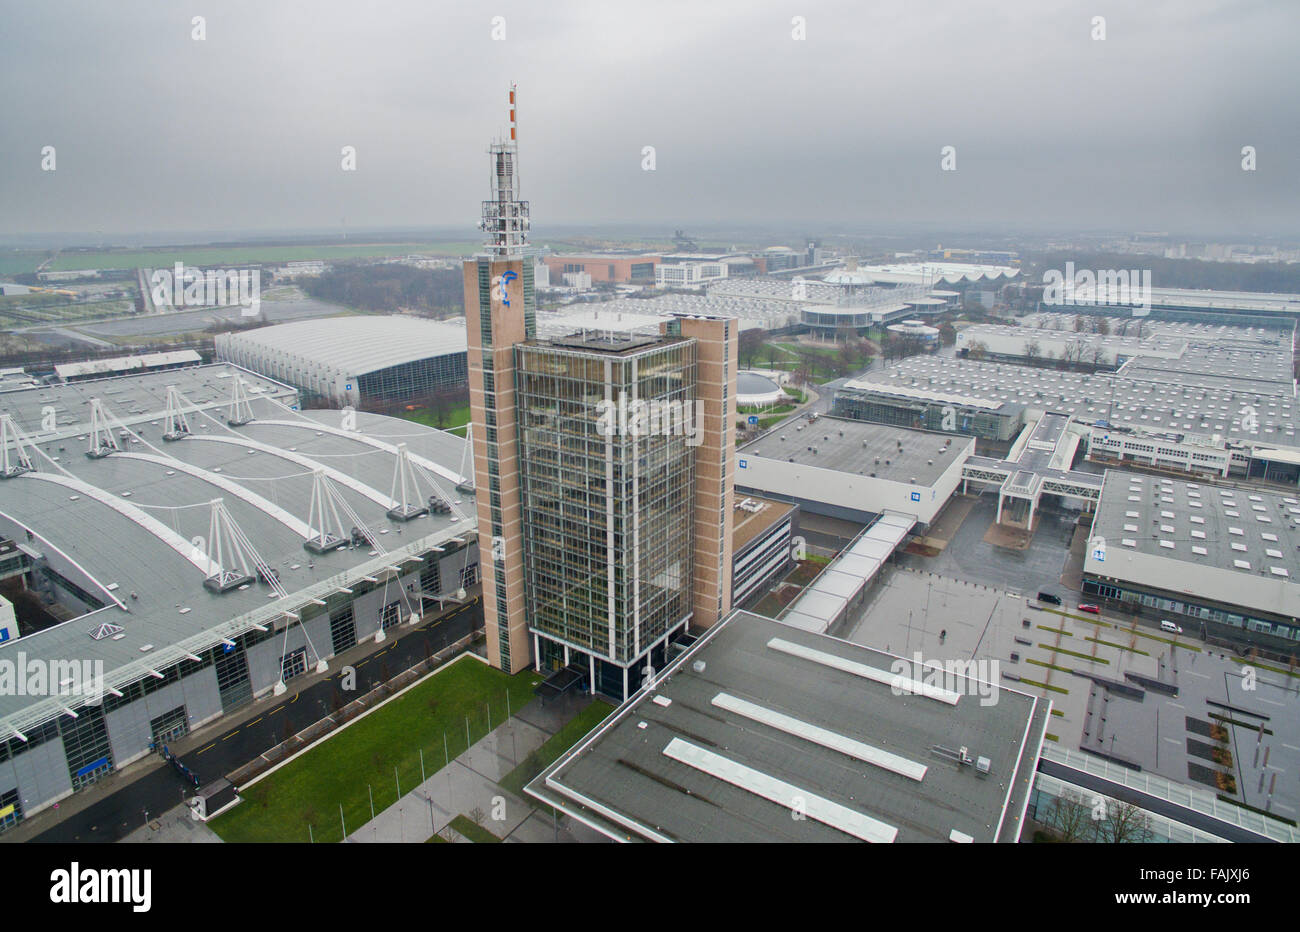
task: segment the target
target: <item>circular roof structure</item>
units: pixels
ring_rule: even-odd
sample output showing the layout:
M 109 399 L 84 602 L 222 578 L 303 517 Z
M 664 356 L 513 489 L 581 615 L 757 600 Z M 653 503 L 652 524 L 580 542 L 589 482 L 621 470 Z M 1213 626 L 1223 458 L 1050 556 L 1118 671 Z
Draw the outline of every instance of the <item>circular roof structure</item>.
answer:
M 737 403 L 741 405 L 760 405 L 773 403 L 780 399 L 784 394 L 780 386 L 775 379 L 753 371 L 742 371 L 737 373 Z
M 892 332 L 912 336 L 918 336 L 928 338 L 937 338 L 940 331 L 936 328 L 925 324 L 918 320 L 906 320 L 900 323 L 889 325 L 886 329 Z

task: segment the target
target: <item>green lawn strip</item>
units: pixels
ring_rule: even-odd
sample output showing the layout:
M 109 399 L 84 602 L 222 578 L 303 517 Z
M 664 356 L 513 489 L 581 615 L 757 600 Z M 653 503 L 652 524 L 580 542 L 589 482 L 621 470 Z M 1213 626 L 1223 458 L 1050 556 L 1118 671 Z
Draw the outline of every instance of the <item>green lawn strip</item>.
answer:
M 1060 717 L 1064 717 L 1064 713 L 1065 714 L 1062 710 L 1054 708 L 1051 710 L 1051 714 Z
M 1098 616 L 1087 614 L 1076 614 L 1057 609 L 1040 606 L 1041 611 L 1053 613 L 1065 618 L 1092 624 L 1099 624 L 1118 629 L 1119 626 L 1103 620 Z
M 524 794 L 523 787 L 547 767 L 575 745 L 598 725 L 614 710 L 614 706 L 601 700 L 595 700 L 581 711 L 509 773 L 498 782 L 501 787 L 521 798 L 528 799 Z
M 443 420 L 443 427 L 438 427 L 436 415 L 432 409 L 426 407 L 417 409 L 413 411 L 400 411 L 400 416 L 404 419 L 427 426 L 456 433 L 455 428 L 461 428 L 470 421 L 470 409 L 468 403 L 446 411 Z M 464 436 L 461 430 L 460 435 Z
M 1030 686 L 1034 686 L 1063 694 L 1068 694 L 1069 690 L 1065 688 L 1041 682 L 1028 679 L 1022 677 L 1019 682 L 1023 683 Z
M 1259 732 L 1260 729 L 1258 725 L 1236 720 L 1222 714 L 1214 712 L 1210 712 L 1209 717 L 1227 725 L 1235 726 L 1255 732 Z M 1263 733 L 1270 736 L 1274 734 L 1272 730 L 1265 727 Z
M 1045 733 L 1045 739 L 1055 742 L 1059 742 L 1059 738 L 1057 735 L 1050 733 Z
M 436 834 L 427 839 L 425 843 L 446 843 L 446 839 Z
M 1096 643 L 1105 646 L 1120 650 L 1132 652 L 1144 656 L 1149 656 L 1148 652 L 1093 637 L 1085 637 L 1084 640 Z
M 1026 658 L 1026 662 L 1038 666 L 1051 669 L 1060 672 L 1069 674 L 1073 672 L 1068 668 L 1064 667 L 1044 661 L 1037 660 L 1032 658 Z
M 473 843 L 500 843 L 501 839 L 485 828 L 477 824 L 465 815 L 461 814 L 454 817 L 449 823 L 450 827 Z
M 1177 647 L 1183 649 L 1198 652 L 1202 652 L 1202 648 L 1184 641 L 1177 641 L 1144 633 L 1140 631 L 1135 631 L 1134 634 Z
M 1091 656 L 1091 655 L 1055 646 L 1040 643 L 1037 646 L 1042 649 L 1053 651 L 1068 655 L 1077 657 L 1084 660 L 1101 663 L 1109 665 L 1110 661 L 1105 659 Z
M 1103 620 L 1099 616 L 1074 614 L 1057 609 L 1040 606 L 1040 610 L 1053 613 L 1068 618 L 1092 624 L 1098 624 L 1107 626 L 1111 628 L 1180 647 L 1191 651 L 1202 652 L 1201 648 L 1192 644 L 1181 641 L 1176 642 L 1141 630 L 1134 630 Z M 1049 628 L 1045 630 L 1057 630 Z
M 1057 633 L 1069 637 L 1073 637 L 1072 633 L 1061 628 L 1055 628 L 1048 626 L 1040 625 L 1036 625 L 1037 628 L 1054 633 Z
M 1266 810 L 1261 809 L 1230 797 L 1221 793 L 1217 793 L 1216 798 L 1221 801 L 1295 827 L 1297 826 L 1297 822 L 1291 819 Z
M 520 709 L 533 698 L 532 689 L 539 679 L 533 672 L 512 677 L 467 656 L 359 720 L 242 792 L 245 801 L 207 824 L 227 842 L 300 842 L 308 839 L 308 824 L 317 843 L 341 841 L 340 803 L 349 834 L 371 819 L 370 790 L 376 815 L 397 800 L 396 776 L 400 776 L 402 792 L 408 792 L 421 781 L 420 749 L 423 753 L 425 777 L 444 767 L 444 735 L 451 760 L 467 749 L 466 718 L 473 742 L 487 734 L 489 705 L 493 728 L 505 720 L 507 690 L 512 710 Z M 294 721 L 299 728 L 309 723 Z
M 1243 663 L 1268 671 L 1289 676 L 1295 676 L 1300 675 L 1300 671 L 1294 671 L 1283 668 L 1273 666 L 1254 660 L 1242 658 Z

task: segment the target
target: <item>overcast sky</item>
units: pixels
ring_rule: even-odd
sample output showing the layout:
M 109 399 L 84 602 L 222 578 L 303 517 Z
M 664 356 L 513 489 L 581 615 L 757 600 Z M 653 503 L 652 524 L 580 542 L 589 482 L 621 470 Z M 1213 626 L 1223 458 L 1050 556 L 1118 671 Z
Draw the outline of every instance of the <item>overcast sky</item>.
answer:
M 488 184 L 486 145 L 506 126 L 506 86 L 520 84 L 521 181 L 539 232 L 548 224 L 619 223 L 657 227 L 784 223 L 849 225 L 880 232 L 896 224 L 979 227 L 1300 234 L 1300 0 L 851 0 L 835 2 L 557 0 L 491 3 L 162 0 L 0 2 L 5 47 L 0 57 L 0 232 L 320 229 L 474 225 Z M 340 149 L 356 146 L 358 171 L 342 172 Z M 57 171 L 41 172 L 41 149 L 56 146 Z M 956 172 L 940 170 L 943 146 L 956 147 Z M 1240 169 L 1245 145 L 1257 149 L 1257 171 Z M 656 147 L 656 171 L 642 171 L 642 147 Z M 191 39 L 195 15 L 206 16 L 206 41 Z M 492 17 L 505 17 L 506 40 L 492 40 Z M 792 39 L 794 16 L 806 18 L 806 41 Z M 1093 40 L 1093 16 L 1105 16 L 1106 40 Z

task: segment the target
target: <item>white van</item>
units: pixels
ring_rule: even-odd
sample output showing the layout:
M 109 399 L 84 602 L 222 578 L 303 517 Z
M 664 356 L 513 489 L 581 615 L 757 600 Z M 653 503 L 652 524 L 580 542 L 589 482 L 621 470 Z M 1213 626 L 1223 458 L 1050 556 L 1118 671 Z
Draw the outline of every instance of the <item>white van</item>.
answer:
M 1168 620 L 1161 620 L 1161 626 L 1162 630 L 1173 633 L 1179 634 L 1183 633 L 1183 628 Z

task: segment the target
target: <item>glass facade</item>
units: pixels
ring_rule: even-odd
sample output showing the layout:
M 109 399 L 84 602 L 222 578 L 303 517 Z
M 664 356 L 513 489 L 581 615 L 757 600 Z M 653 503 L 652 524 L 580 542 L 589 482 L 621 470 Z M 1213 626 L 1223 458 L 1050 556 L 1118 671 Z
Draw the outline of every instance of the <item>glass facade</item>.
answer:
M 522 344 L 516 347 L 516 379 L 525 564 L 525 593 L 530 629 L 622 666 L 633 662 L 691 611 L 695 447 L 682 421 L 633 418 L 632 401 L 648 402 L 655 412 L 695 411 L 696 347 L 694 340 L 671 339 L 634 350 L 590 350 L 547 344 Z
M 992 441 L 1010 440 L 1023 426 L 1023 408 L 1006 405 L 995 411 L 958 404 L 893 398 L 885 395 L 842 389 L 835 394 L 831 412 L 832 416 L 915 429 L 961 433 Z
M 457 352 L 414 361 L 362 374 L 357 378 L 361 397 L 369 401 L 407 400 L 421 397 L 439 390 L 464 385 L 467 380 L 466 354 Z
M 1189 597 L 1180 593 L 1177 598 L 1170 598 L 1168 593 L 1149 591 L 1093 577 L 1085 577 L 1081 588 L 1085 596 L 1113 602 L 1125 603 L 1135 610 L 1164 615 L 1179 615 L 1186 619 L 1224 625 L 1247 632 L 1254 632 L 1290 641 L 1300 641 L 1300 626 L 1296 626 L 1292 619 L 1266 618 L 1250 614 L 1245 608 L 1209 602 L 1191 601 Z

